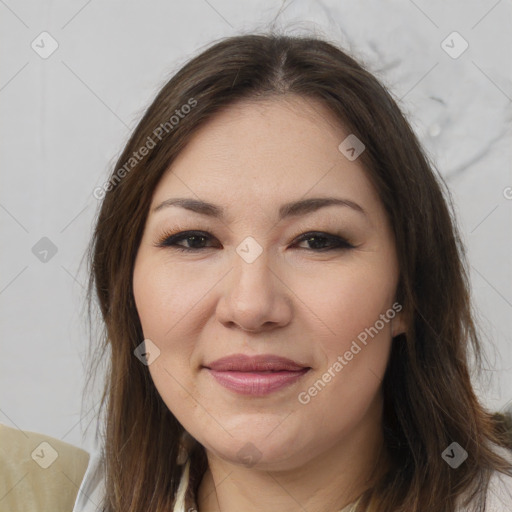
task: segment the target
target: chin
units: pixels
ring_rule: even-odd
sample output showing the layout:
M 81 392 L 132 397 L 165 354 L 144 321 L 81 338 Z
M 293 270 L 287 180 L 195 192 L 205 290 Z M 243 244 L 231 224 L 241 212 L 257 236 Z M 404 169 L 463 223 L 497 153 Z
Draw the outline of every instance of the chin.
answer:
M 247 428 L 245 435 L 229 437 L 226 443 L 220 444 L 215 442 L 211 443 L 207 442 L 202 444 L 217 457 L 227 462 L 244 467 L 262 470 L 284 470 L 291 469 L 305 462 L 303 459 L 305 447 L 299 443 L 297 438 L 288 436 L 284 438 L 274 433 L 269 435 L 269 430 L 253 433 Z

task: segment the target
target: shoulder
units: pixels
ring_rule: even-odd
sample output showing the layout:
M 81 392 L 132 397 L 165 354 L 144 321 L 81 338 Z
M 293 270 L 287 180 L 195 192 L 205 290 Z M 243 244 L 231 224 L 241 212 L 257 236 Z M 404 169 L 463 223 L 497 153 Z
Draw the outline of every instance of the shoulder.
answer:
M 491 512 L 503 512 L 512 510 L 512 476 L 495 471 L 491 477 L 489 485 L 486 503 L 486 511 Z M 495 450 L 512 464 L 512 452 L 503 448 L 498 448 Z
M 71 512 L 99 512 L 103 510 L 102 507 L 106 492 L 105 483 L 105 460 L 103 451 L 97 449 L 92 452 L 87 470 L 80 486 L 74 507 Z M 178 490 L 174 506 L 172 512 L 187 512 L 198 509 L 192 489 L 190 475 L 190 460 L 188 459 L 183 467 Z
M 494 471 L 489 480 L 489 484 L 487 490 L 485 512 L 508 512 L 512 511 L 512 476 L 498 471 Z M 493 450 L 510 462 L 512 468 L 512 451 L 502 447 L 494 446 Z M 465 512 L 473 509 L 462 506 L 464 495 L 459 497 L 458 503 L 457 512 Z
M 102 510 L 102 506 L 105 495 L 105 485 L 104 481 L 105 475 L 105 469 L 103 452 L 99 450 L 94 450 L 91 454 L 88 466 L 78 492 L 72 512 L 98 512 Z
M 23 510 L 27 512 L 46 510 L 67 512 L 72 509 L 79 487 L 89 462 L 89 454 L 85 450 L 55 438 L 39 433 L 24 431 L 0 424 L 0 504 L 2 510 Z

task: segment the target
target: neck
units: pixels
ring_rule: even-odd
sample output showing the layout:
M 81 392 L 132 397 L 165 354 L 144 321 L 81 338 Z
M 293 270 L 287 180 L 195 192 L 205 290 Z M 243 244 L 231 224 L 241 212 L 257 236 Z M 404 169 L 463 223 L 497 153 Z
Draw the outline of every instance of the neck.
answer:
M 356 500 L 361 493 L 371 485 L 370 475 L 377 477 L 386 470 L 385 455 L 381 425 L 381 407 L 369 409 L 370 417 L 363 420 L 351 432 L 322 453 L 310 459 L 299 467 L 277 471 L 265 471 L 238 465 L 220 458 L 208 452 L 208 468 L 203 477 L 198 490 L 197 503 L 200 512 L 258 512 L 272 510 L 283 512 L 295 512 L 299 509 L 311 512 L 338 511 Z

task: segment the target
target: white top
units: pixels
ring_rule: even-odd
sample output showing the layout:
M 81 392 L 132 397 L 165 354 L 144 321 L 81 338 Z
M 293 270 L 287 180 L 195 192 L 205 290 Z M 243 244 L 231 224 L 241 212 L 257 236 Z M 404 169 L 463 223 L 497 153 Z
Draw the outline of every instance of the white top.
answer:
M 91 453 L 89 464 L 81 484 L 72 512 L 102 512 L 100 507 L 104 494 L 104 471 L 101 452 Z M 489 485 L 486 508 L 486 512 L 512 512 L 512 477 L 503 474 L 496 471 L 491 477 Z M 177 500 L 173 512 L 185 512 L 185 495 L 188 482 L 190 464 L 189 459 L 185 464 L 178 489 Z M 496 451 L 508 460 L 512 461 L 511 452 L 498 447 Z M 352 505 L 350 505 L 339 512 L 350 512 Z M 457 512 L 465 512 L 460 507 Z

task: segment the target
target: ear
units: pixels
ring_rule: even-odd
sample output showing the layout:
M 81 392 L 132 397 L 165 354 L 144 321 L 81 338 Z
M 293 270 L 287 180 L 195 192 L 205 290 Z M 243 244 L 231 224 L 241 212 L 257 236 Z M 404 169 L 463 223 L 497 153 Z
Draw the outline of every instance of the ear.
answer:
M 394 311 L 395 315 L 391 321 L 391 334 L 392 338 L 393 338 L 401 334 L 406 334 L 406 327 L 407 323 L 406 320 L 407 316 L 402 305 L 396 301 L 392 306 L 391 310 Z

